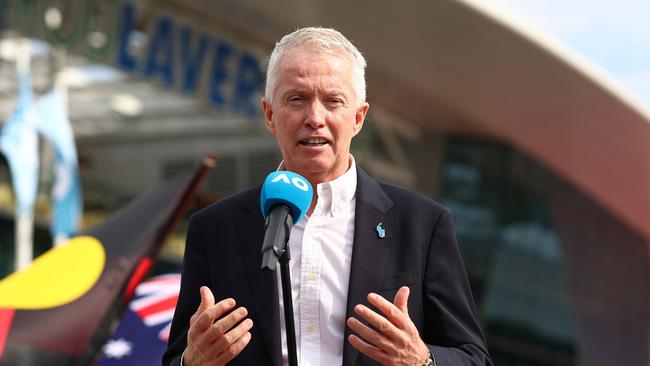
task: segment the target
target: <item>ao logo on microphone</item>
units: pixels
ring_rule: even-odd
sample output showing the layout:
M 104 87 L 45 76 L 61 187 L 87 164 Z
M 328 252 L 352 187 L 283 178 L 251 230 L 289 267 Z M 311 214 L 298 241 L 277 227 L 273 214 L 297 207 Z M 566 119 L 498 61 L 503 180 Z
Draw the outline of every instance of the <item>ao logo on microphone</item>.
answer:
M 276 183 L 280 181 L 281 181 L 287 184 L 292 184 L 297 188 L 305 192 L 309 191 L 309 184 L 299 177 L 293 177 L 290 181 L 288 176 L 284 173 L 280 174 L 271 181 L 271 183 Z

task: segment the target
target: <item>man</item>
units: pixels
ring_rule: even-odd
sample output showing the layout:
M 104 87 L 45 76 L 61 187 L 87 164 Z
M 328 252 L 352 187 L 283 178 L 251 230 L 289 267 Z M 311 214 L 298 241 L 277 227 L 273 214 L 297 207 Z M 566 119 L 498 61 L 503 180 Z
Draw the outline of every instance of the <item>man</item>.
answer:
M 307 216 L 291 228 L 290 238 L 292 285 L 298 352 L 300 365 L 482 365 L 492 365 L 473 308 L 473 301 L 456 242 L 449 212 L 429 199 L 393 185 L 377 182 L 357 167 L 349 151 L 352 138 L 361 130 L 370 105 L 365 101 L 364 58 L 344 36 L 332 29 L 304 28 L 287 35 L 277 44 L 270 58 L 265 96 L 262 101 L 266 127 L 276 138 L 284 159 L 280 169 L 298 172 L 314 186 L 314 198 Z M 166 365 L 282 365 L 287 363 L 283 310 L 276 273 L 260 269 L 264 225 L 259 206 L 260 187 L 229 197 L 195 214 L 190 221 L 180 296 L 172 326 L 169 347 L 162 362 Z

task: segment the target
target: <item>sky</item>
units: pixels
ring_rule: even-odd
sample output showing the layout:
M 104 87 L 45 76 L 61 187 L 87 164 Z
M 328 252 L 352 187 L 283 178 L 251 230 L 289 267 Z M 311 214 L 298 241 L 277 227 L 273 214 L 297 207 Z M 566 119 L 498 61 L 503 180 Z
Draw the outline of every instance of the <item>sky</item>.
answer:
M 559 40 L 603 69 L 621 83 L 630 92 L 640 98 L 645 105 L 650 108 L 650 0 L 488 0 L 499 4 L 514 14 L 529 20 L 537 28 Z

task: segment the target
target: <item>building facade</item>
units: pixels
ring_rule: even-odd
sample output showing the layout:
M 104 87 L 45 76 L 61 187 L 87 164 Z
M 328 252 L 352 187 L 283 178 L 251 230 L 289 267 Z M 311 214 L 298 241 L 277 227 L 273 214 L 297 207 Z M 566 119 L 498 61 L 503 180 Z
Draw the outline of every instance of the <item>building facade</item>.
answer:
M 353 153 L 360 164 L 373 175 L 427 194 L 451 209 L 483 328 L 496 365 L 648 365 L 650 361 L 650 275 L 649 270 L 650 218 L 650 116 L 649 109 L 569 50 L 477 0 L 447 0 L 406 5 L 371 1 L 335 4 L 317 0 L 259 4 L 253 1 L 154 1 L 146 0 L 57 2 L 5 0 L 2 28 L 2 49 L 10 50 L 17 37 L 32 37 L 33 89 L 38 93 L 49 89 L 58 75 L 64 75 L 69 93 L 69 114 L 77 142 L 86 207 L 84 225 L 88 226 L 108 215 L 135 195 L 180 172 L 191 170 L 204 155 L 217 152 L 221 160 L 207 181 L 197 207 L 261 182 L 281 159 L 273 138 L 265 131 L 258 104 L 264 89 L 265 58 L 282 35 L 300 26 L 319 25 L 337 27 L 355 43 L 368 59 L 367 79 L 370 114 L 361 134 L 353 141 Z M 2 218 L 0 252 L 3 276 L 11 270 L 12 234 L 8 170 L 2 165 L 0 199 L 8 211 Z M 0 117 L 5 118 L 14 106 L 17 83 L 11 51 L 0 51 Z M 47 249 L 47 203 L 37 204 L 37 252 Z M 184 242 L 182 228 L 163 255 L 162 266 L 179 265 Z M 51 170 L 41 167 L 40 193 L 46 196 L 51 184 Z M 52 159 L 45 143 L 41 161 Z

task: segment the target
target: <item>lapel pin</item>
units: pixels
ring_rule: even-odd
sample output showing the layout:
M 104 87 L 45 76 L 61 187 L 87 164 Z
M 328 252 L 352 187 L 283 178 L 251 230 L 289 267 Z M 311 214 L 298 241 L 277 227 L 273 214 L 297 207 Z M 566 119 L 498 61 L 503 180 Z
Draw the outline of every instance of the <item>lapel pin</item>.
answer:
M 379 223 L 376 227 L 377 234 L 379 238 L 384 238 L 386 235 L 385 229 L 382 227 L 382 223 Z

